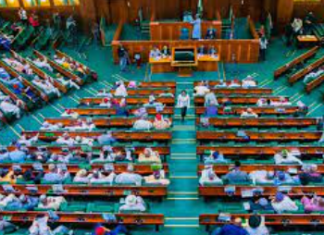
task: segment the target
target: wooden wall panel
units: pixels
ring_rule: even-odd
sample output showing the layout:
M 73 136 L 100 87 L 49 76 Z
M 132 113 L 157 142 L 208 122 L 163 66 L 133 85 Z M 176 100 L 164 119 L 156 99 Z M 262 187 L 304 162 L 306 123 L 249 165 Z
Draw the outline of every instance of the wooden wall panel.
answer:
M 113 51 L 113 57 L 116 64 L 118 61 L 117 49 L 120 43 L 127 49 L 131 58 L 133 58 L 135 53 L 140 53 L 142 58 L 144 62 L 147 62 L 150 50 L 155 46 L 161 49 L 166 44 L 169 48 L 177 46 L 191 46 L 193 45 L 197 47 L 203 45 L 207 48 L 211 46 L 215 46 L 217 48 L 221 58 L 220 57 L 221 61 L 227 62 L 231 62 L 234 54 L 238 63 L 254 63 L 258 61 L 259 55 L 259 40 L 212 40 L 194 41 L 188 40 L 186 41 L 115 41 L 112 43 Z
M 151 28 L 150 26 L 151 33 L 150 31 L 151 40 L 179 40 L 181 32 L 181 29 L 185 27 L 189 29 L 189 35 L 191 35 L 193 26 L 191 24 L 187 23 L 178 22 L 172 23 L 157 22 L 153 22 L 150 24 Z M 205 21 L 203 22 L 202 23 L 202 38 L 204 38 L 206 34 L 208 28 L 211 27 L 215 28 L 217 31 L 217 37 L 221 39 L 221 22 L 217 21 Z
M 310 11 L 312 11 L 321 22 L 324 22 L 324 0 L 320 1 L 322 2 L 296 2 L 294 3 L 293 16 L 297 16 L 302 18 L 306 16 L 306 14 Z
M 290 21 L 293 15 L 294 1 L 295 0 L 278 0 L 277 9 L 276 21 L 278 30 L 282 32 L 285 27 Z

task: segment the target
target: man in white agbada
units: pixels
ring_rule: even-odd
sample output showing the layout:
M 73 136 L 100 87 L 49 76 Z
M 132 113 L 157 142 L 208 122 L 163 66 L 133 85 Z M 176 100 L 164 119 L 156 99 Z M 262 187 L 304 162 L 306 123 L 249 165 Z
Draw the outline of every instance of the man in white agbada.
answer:
M 82 169 L 77 172 L 75 178 L 74 176 L 73 182 L 78 183 L 85 183 L 85 184 L 89 183 L 92 177 L 92 175 L 88 175 L 88 174 L 87 170 L 83 169 Z
M 0 108 L 4 113 L 8 114 L 8 113 L 16 116 L 17 119 L 19 119 L 21 115 L 21 111 L 20 108 L 11 102 L 10 103 L 10 98 L 7 98 L 3 100 L 0 104 Z
M 38 208 L 45 209 L 59 210 L 60 207 L 62 203 L 66 203 L 66 201 L 64 197 L 60 196 L 51 196 L 47 197 L 46 195 L 41 195 L 39 199 L 39 201 Z
M 127 90 L 124 83 L 123 82 L 119 82 L 114 94 L 117 97 L 127 97 L 128 95 Z
M 142 181 L 143 177 L 140 175 L 133 172 L 134 170 L 134 169 L 133 165 L 129 165 L 128 164 L 127 171 L 116 176 L 115 181 L 116 183 L 121 184 L 133 184 L 140 185 Z
M 46 121 L 45 121 L 40 128 L 40 130 L 56 131 L 62 128 L 63 128 L 63 127 L 62 123 L 52 124 Z
M 80 116 L 79 115 L 78 113 L 73 111 L 69 109 L 66 109 L 61 115 L 61 117 L 70 117 L 74 119 L 76 119 Z
M 144 119 L 146 118 L 140 118 L 142 119 L 139 119 L 133 124 L 133 128 L 136 130 L 149 130 L 153 127 L 153 123 L 151 121 Z
M 193 95 L 198 96 L 204 96 L 211 90 L 202 82 L 201 82 L 196 86 L 195 86 L 194 90 L 195 94 Z
M 129 211 L 129 210 L 133 211 L 137 211 L 144 212 L 146 209 L 145 203 L 142 197 L 133 195 L 128 195 L 125 199 L 125 205 L 124 203 L 121 207 L 120 205 L 119 211 Z
M 242 86 L 243 88 L 256 87 L 257 85 L 257 84 L 253 78 L 252 76 L 247 76 L 246 78 L 242 80 Z
M 205 96 L 204 99 L 205 100 L 204 103 L 204 107 L 206 107 L 212 104 L 217 106 L 219 105 L 218 102 L 217 98 L 214 92 L 210 90 Z
M 61 137 L 60 135 L 56 141 L 57 144 L 72 146 L 75 144 L 75 140 L 74 139 L 70 137 L 68 133 L 64 133 Z
M 271 204 L 274 209 L 277 213 L 281 213 L 285 212 L 296 211 L 298 210 L 298 207 L 294 201 L 288 196 L 280 192 L 277 192 L 277 193 L 273 199 L 272 198 Z
M 8 196 L 2 195 L 4 194 L 0 194 L 0 208 L 4 208 L 5 207 L 10 203 L 16 201 L 20 200 L 13 194 L 9 194 Z
M 108 176 L 103 175 L 100 171 L 94 171 L 92 175 L 90 175 L 90 181 L 88 182 L 93 183 L 103 183 L 112 184 L 115 178 L 116 174 L 114 172 L 110 172 Z
M 47 225 L 49 218 L 46 214 L 46 216 L 36 217 L 33 222 L 31 226 L 28 231 L 29 233 L 29 235 L 56 235 L 60 234 L 63 235 L 67 234 L 71 235 L 73 234 L 73 230 L 69 231 L 69 229 L 62 225 L 58 226 L 57 228 L 53 230 Z
M 301 155 L 299 151 L 297 150 L 293 151 L 283 150 L 282 151 L 275 154 L 274 157 L 275 164 L 279 165 L 280 164 L 298 164 L 302 165 L 303 164 L 302 161 L 296 156 L 300 156 Z
M 200 185 L 205 185 L 207 183 L 222 184 L 222 180 L 217 176 L 213 169 L 213 165 L 205 165 L 205 167 L 201 174 L 201 176 L 199 180 Z
M 57 80 L 62 84 L 65 86 L 67 86 L 69 88 L 74 88 L 78 90 L 80 89 L 80 86 L 75 83 L 72 79 L 67 79 L 62 75 L 60 74 L 56 74 L 56 80 Z
M 53 69 L 48 62 L 44 56 L 44 59 L 42 60 L 39 58 L 35 58 L 37 59 L 33 60 L 33 62 L 36 66 L 40 68 L 44 68 L 52 72 L 53 72 Z
M 41 80 L 36 74 L 32 82 L 34 84 L 44 91 L 47 95 L 49 95 L 53 93 L 59 97 L 61 96 L 61 94 L 59 90 L 55 87 L 47 80 Z
M 26 135 L 24 133 L 17 142 L 22 145 L 30 146 L 34 144 L 38 141 L 39 135 L 39 134 L 36 135 L 28 139 Z

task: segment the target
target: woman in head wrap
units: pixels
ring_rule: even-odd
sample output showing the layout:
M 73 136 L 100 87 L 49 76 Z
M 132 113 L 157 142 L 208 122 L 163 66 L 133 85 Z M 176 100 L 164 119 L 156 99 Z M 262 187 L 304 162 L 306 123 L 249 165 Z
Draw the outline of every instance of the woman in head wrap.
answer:
M 145 148 L 143 152 L 139 154 L 138 162 L 145 162 L 156 163 L 160 163 L 161 161 L 159 153 L 157 151 L 153 151 L 152 148 Z
M 154 120 L 153 125 L 155 129 L 162 130 L 166 129 L 170 127 L 172 123 L 171 122 L 169 119 L 164 119 L 162 114 L 158 113 L 157 115 L 156 113 L 156 116 Z

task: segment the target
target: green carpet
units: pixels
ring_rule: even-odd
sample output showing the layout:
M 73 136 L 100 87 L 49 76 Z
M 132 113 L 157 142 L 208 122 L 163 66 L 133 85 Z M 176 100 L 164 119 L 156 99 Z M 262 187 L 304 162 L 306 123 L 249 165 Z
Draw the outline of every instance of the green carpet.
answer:
M 195 135 L 194 108 L 188 110 L 188 119 L 182 124 L 179 119 L 180 112 L 176 109 L 173 136 L 171 147 L 171 156 L 169 160 L 171 184 L 167 198 L 160 202 L 153 202 L 152 212 L 164 214 L 166 218 L 165 225 L 158 234 L 165 235 L 173 235 L 184 234 L 189 235 L 206 234 L 204 227 L 199 227 L 198 214 L 215 212 L 215 207 L 220 204 L 215 200 L 204 202 L 198 195 L 197 189 L 198 185 L 196 168 L 198 163 L 198 159 L 195 153 L 196 149 Z M 324 85 L 309 95 L 304 92 L 304 86 L 300 81 L 291 88 L 287 82 L 287 78 L 283 77 L 277 81 L 273 81 L 273 71 L 280 66 L 296 57 L 306 50 L 299 50 L 286 58 L 286 54 L 289 50 L 284 47 L 280 38 L 272 41 L 267 54 L 267 61 L 259 64 L 244 64 L 240 65 L 226 64 L 220 64 L 220 70 L 216 72 L 204 73 L 196 72 L 192 78 L 178 78 L 176 74 L 160 74 L 152 76 L 152 81 L 177 81 L 177 94 L 183 89 L 188 90 L 192 95 L 193 81 L 204 80 L 230 79 L 237 77 L 241 79 L 250 74 L 258 81 L 261 87 L 268 87 L 274 89 L 274 95 L 288 95 L 295 104 L 299 99 L 311 107 L 309 116 L 316 116 L 323 115 L 324 109 L 322 97 L 320 91 L 324 89 Z M 99 82 L 87 85 L 79 91 L 73 91 L 40 110 L 15 122 L 1 130 L 0 143 L 7 144 L 23 130 L 37 130 L 45 117 L 58 117 L 65 107 L 75 107 L 79 98 L 93 96 L 100 88 L 109 87 L 111 83 L 120 80 L 136 80 L 141 81 L 145 76 L 146 64 L 140 70 L 133 67 L 129 73 L 121 73 L 118 66 L 113 64 L 110 47 L 102 48 L 91 46 L 86 49 L 87 60 L 79 58 L 77 53 L 67 48 L 60 48 L 65 52 L 88 65 L 99 73 Z M 142 228 L 134 228 L 133 234 L 155 234 L 153 227 L 144 227 Z M 292 230 L 283 234 L 294 234 Z M 323 49 L 320 54 L 324 54 Z

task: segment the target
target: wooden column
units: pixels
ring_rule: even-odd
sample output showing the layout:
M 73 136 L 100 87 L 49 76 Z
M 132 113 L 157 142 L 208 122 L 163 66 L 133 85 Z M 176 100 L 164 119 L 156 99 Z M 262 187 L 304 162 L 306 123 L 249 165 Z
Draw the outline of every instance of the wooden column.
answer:
M 80 0 L 80 16 L 82 24 L 83 29 L 86 33 L 90 33 L 92 24 L 94 22 L 97 20 L 97 14 L 96 9 L 95 0 Z
M 287 24 L 289 23 L 293 16 L 294 0 L 277 0 L 277 9 L 276 24 L 279 31 L 280 32 L 282 32 Z

